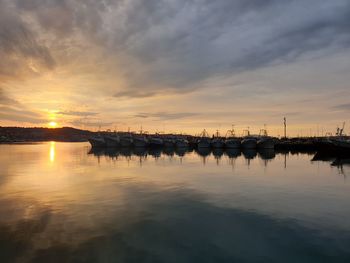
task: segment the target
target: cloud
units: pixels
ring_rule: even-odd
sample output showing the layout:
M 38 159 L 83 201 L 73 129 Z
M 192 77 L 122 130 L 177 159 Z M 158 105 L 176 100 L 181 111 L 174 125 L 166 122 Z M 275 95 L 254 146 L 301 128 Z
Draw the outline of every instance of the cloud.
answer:
M 124 82 L 117 93 L 111 94 L 117 97 L 134 98 L 143 98 L 152 96 L 160 90 L 184 90 L 200 88 L 202 81 L 217 75 L 237 74 L 242 71 L 250 71 L 276 63 L 284 63 L 293 61 L 305 54 L 328 48 L 341 49 L 350 47 L 350 4 L 345 0 L 340 0 L 321 3 L 317 0 L 303 1 L 252 0 L 190 1 L 181 0 L 177 1 L 153 0 L 146 1 L 130 0 L 81 1 L 75 0 L 59 1 L 55 0 L 15 1 L 14 5 L 7 1 L 3 0 L 2 40 L 7 48 L 14 47 L 11 52 L 31 58 L 50 69 L 56 64 L 50 52 L 50 47 L 57 47 L 57 42 L 71 41 L 69 45 L 90 45 L 91 52 L 84 52 L 86 59 L 99 49 L 101 52 L 100 63 L 107 63 L 109 78 L 122 78 Z M 30 30 L 21 15 L 14 13 L 18 10 L 30 17 L 31 24 L 38 31 Z M 65 52 L 68 59 L 72 48 L 71 46 Z M 38 41 L 41 35 L 46 37 L 46 41 Z M 11 15 L 4 15 L 10 11 Z M 57 63 L 64 62 L 57 59 Z
M 154 113 L 139 113 L 134 116 L 134 117 L 139 118 L 155 118 L 161 120 L 170 120 L 183 119 L 191 117 L 200 115 L 200 113 L 190 112 L 178 112 L 174 113 L 166 112 L 158 112 Z
M 0 120 L 6 121 L 21 122 L 25 122 L 35 124 L 41 123 L 45 123 L 46 121 L 40 114 L 27 108 L 16 100 L 7 95 L 4 90 L 0 86 Z
M 350 103 L 345 103 L 347 104 L 340 104 L 332 107 L 332 109 L 346 111 L 350 111 Z
M 17 105 L 18 103 L 17 101 L 13 99 L 6 95 L 3 89 L 3 88 L 0 87 L 0 105 Z
M 112 11 L 118 18 L 119 23 L 114 23 L 110 25 L 113 29 L 109 49 L 117 54 L 122 52 L 126 57 L 122 69 L 129 82 L 129 93 L 139 96 L 141 90 L 147 90 L 145 94 L 167 87 L 183 90 L 199 86 L 200 82 L 218 74 L 224 75 L 235 74 L 245 71 L 250 71 L 275 64 L 292 62 L 306 54 L 329 48 L 339 49 L 348 48 L 350 43 L 349 6 L 348 1 L 337 1 L 330 3 L 319 3 L 319 1 L 257 1 L 239 1 L 178 1 L 174 2 L 158 1 L 141 2 L 137 1 L 125 1 Z
M 94 120 L 86 119 L 77 119 L 70 122 L 69 123 L 74 126 L 81 127 L 95 127 L 93 128 L 100 127 L 109 127 L 113 125 L 115 123 L 111 122 L 107 122 Z
M 45 123 L 48 121 L 46 119 L 42 118 L 43 117 L 39 114 L 35 112 L 26 110 L 21 110 L 6 106 L 0 106 L 0 120 L 13 121 L 30 123 L 35 124 L 40 124 Z
M 120 91 L 114 94 L 114 97 L 121 98 L 144 98 L 151 97 L 157 94 L 156 93 L 156 92 L 147 92 L 140 90 L 142 91 L 127 90 L 123 90 L 125 91 Z
M 18 13 L 16 9 L 7 1 L 0 1 L 0 58 L 1 56 L 0 65 L 0 78 L 6 78 L 4 79 L 21 77 L 24 75 L 33 74 L 37 74 L 45 70 L 52 70 L 55 66 L 55 62 L 48 47 L 38 37 L 38 32 L 34 32 L 30 27 Z
M 93 116 L 99 114 L 95 112 L 85 111 L 59 111 L 55 114 L 63 115 L 74 116 Z

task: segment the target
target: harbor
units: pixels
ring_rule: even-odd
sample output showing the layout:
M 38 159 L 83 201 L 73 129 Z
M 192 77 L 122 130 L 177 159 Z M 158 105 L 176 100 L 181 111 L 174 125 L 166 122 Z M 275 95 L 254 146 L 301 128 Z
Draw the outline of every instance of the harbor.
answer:
M 204 129 L 198 136 L 188 135 L 160 134 L 135 133 L 131 132 L 100 132 L 88 139 L 93 149 L 100 148 L 123 148 L 127 147 L 138 148 L 164 148 L 205 150 L 206 149 L 221 149 L 228 150 L 232 149 L 243 150 L 271 150 L 299 152 L 320 152 L 346 155 L 350 154 L 350 137 L 344 134 L 343 129 L 338 130 L 334 136 L 316 137 L 298 137 L 286 138 L 288 137 L 279 138 L 268 135 L 266 129 L 262 129 L 258 135 L 251 135 L 248 130 L 245 136 L 235 136 L 234 130 L 228 130 L 225 136 L 221 136 L 219 131 L 210 136 L 208 132 Z

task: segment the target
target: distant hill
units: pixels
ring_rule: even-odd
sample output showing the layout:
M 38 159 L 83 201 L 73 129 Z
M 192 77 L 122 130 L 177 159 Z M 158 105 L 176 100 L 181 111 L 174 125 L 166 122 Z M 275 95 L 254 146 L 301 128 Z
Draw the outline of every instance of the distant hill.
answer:
M 94 134 L 94 132 L 73 128 L 71 127 L 53 128 L 31 127 L 33 128 L 17 127 L 0 127 L 0 142 L 14 142 L 37 141 L 67 141 L 72 142 L 85 141 Z

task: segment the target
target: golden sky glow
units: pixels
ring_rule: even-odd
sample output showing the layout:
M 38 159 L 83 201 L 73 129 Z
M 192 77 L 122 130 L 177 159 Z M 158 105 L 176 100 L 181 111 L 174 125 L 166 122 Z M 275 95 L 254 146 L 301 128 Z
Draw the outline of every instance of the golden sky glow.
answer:
M 219 129 L 224 134 L 234 123 L 238 134 L 249 126 L 253 133 L 258 133 L 265 123 L 271 135 L 281 135 L 283 130 L 283 116 L 287 117 L 290 135 L 311 135 L 332 132 L 344 121 L 349 121 L 350 73 L 350 31 L 348 27 L 348 4 L 346 0 L 329 1 L 321 4 L 316 0 L 281 3 L 254 1 L 248 7 L 244 1 L 190 2 L 183 8 L 184 1 L 164 1 L 158 6 L 155 1 L 138 1 L 134 0 L 99 2 L 91 2 L 82 9 L 80 1 L 18 1 L 2 0 L 0 6 L 0 125 L 57 127 L 69 126 L 92 130 L 102 129 L 139 130 L 141 125 L 148 131 L 198 133 L 205 128 L 211 133 Z

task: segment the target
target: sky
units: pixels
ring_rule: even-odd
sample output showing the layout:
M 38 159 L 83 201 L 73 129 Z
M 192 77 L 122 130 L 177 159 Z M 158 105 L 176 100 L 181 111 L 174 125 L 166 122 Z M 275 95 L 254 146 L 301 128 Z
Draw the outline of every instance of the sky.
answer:
M 68 126 L 92 130 L 104 129 L 131 130 L 145 130 L 152 132 L 200 133 L 205 127 L 211 134 L 217 130 L 223 134 L 234 125 L 238 135 L 248 128 L 255 134 L 265 125 L 271 135 L 283 135 L 283 117 L 287 117 L 288 135 L 319 135 L 334 131 L 344 121 L 350 124 L 350 0 L 321 1 L 317 0 L 121 0 L 0 0 L 0 126 L 57 127 Z

